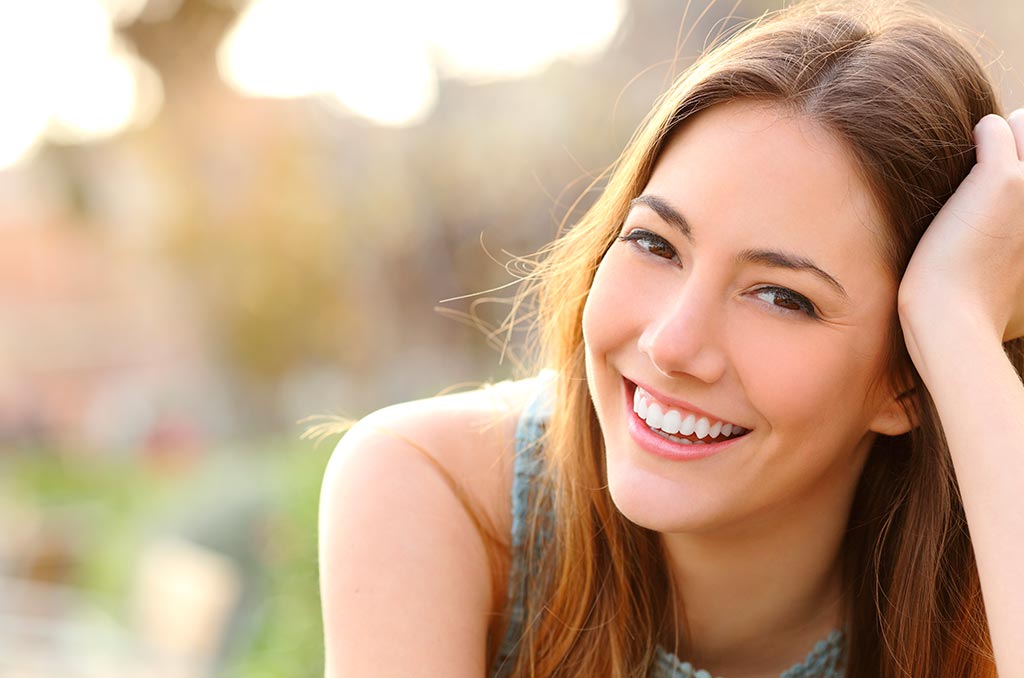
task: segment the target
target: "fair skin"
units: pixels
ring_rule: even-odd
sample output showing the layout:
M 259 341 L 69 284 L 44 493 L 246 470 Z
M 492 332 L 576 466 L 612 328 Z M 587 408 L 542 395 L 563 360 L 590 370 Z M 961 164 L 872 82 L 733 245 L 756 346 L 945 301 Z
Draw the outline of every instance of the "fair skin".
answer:
M 870 446 L 878 433 L 899 434 L 910 428 L 884 379 L 886 332 L 896 304 L 896 283 L 877 254 L 850 258 L 849 252 L 875 253 L 880 215 L 842 147 L 810 121 L 769 106 L 741 102 L 715 107 L 691 120 L 669 143 L 598 270 L 584 314 L 588 380 L 605 438 L 609 490 L 619 510 L 634 523 L 661 532 L 689 625 L 688 659 L 716 675 L 776 675 L 802 659 L 814 642 L 839 625 L 837 559 L 852 497 Z M 750 430 L 729 447 L 704 458 L 682 461 L 653 454 L 631 431 L 633 383 L 673 400 Z M 780 253 L 811 262 L 843 288 L 806 269 L 796 270 L 771 265 L 769 257 L 743 255 L 752 251 Z
M 414 444 L 430 453 L 453 480 L 469 490 L 469 498 L 501 536 L 511 532 L 510 495 L 515 423 L 533 389 L 532 379 L 485 390 L 404 403 L 371 414 L 345 435 L 327 467 L 321 499 L 320 574 L 325 636 L 326 674 L 327 678 L 438 676 L 477 678 L 486 675 L 485 649 L 487 629 L 501 602 L 491 599 L 491 571 L 479 533 L 437 468 L 431 465 Z
M 1019 642 L 1024 623 L 1024 495 L 1021 491 L 1024 470 L 1024 388 L 1002 349 L 1002 341 L 1024 336 L 1024 109 L 1017 109 L 1005 119 L 989 114 L 975 126 L 978 162 L 929 227 L 915 251 L 899 288 L 899 312 L 910 355 L 936 404 L 950 448 L 974 548 L 1000 678 L 1024 677 L 1024 646 Z
M 626 517 L 663 533 L 675 584 L 686 605 L 692 659 L 717 675 L 772 676 L 803 657 L 813 642 L 838 625 L 836 555 L 854 485 L 872 439 L 908 428 L 882 369 L 885 323 L 897 307 L 913 360 L 935 400 L 949 441 L 974 544 L 1000 676 L 1023 676 L 1024 651 L 1016 641 L 1024 624 L 1024 494 L 1024 389 L 1002 351 L 1001 341 L 1024 333 L 1024 115 L 988 116 L 976 128 L 979 163 L 929 229 L 900 285 L 884 272 L 877 250 L 878 216 L 843 150 L 811 121 L 766 107 L 730 103 L 698 115 L 671 141 L 644 190 L 687 218 L 690 239 L 648 203 L 635 205 L 620 234 L 640 229 L 650 234 L 613 244 L 595 279 L 585 319 L 589 380 L 607 443 L 609 490 Z M 321 503 L 321 578 L 328 676 L 486 676 L 484 649 L 488 623 L 504 601 L 491 599 L 491 573 L 478 531 L 442 476 L 410 442 L 428 451 L 502 535 L 508 533 L 513 423 L 534 385 L 524 381 L 493 390 L 407 403 L 373 414 L 344 438 L 327 471 Z M 672 460 L 652 453 L 630 433 L 625 379 L 750 430 L 722 450 L 700 459 Z M 809 260 L 843 286 L 844 293 L 813 273 L 766 265 L 767 258 L 736 255 L 751 249 L 780 251 Z M 814 304 L 815 319 L 803 314 L 804 302 L 779 288 L 797 293 Z

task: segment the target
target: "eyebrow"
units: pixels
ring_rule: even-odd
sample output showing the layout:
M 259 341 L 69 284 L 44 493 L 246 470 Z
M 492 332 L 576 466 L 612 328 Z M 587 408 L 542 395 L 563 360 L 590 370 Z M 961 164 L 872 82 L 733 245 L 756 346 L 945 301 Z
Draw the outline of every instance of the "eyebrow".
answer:
M 688 240 L 692 243 L 694 240 L 691 228 L 685 217 L 672 207 L 668 202 L 656 195 L 645 194 L 637 197 L 630 201 L 630 210 L 639 205 L 645 206 L 652 210 L 664 221 L 677 228 L 682 234 Z
M 849 298 L 848 294 L 836 278 L 819 267 L 806 257 L 780 251 L 757 249 L 747 249 L 737 255 L 738 261 L 785 269 L 810 272 L 825 282 L 845 298 Z M 692 228 L 684 216 L 663 199 L 657 195 L 644 194 L 630 201 L 630 209 L 642 205 L 652 210 L 664 221 L 679 230 L 684 237 L 693 244 L 694 240 Z
M 737 260 L 771 267 L 810 272 L 818 277 L 828 284 L 847 300 L 849 296 L 841 284 L 831 275 L 816 265 L 810 260 L 805 257 L 788 253 L 768 250 L 749 249 L 743 251 L 737 256 Z

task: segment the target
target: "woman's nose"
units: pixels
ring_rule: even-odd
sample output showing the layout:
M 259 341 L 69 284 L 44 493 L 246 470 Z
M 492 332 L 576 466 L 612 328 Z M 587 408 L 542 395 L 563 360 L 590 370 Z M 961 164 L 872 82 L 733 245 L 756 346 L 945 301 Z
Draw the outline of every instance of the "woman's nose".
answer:
M 721 332 L 723 307 L 718 298 L 707 290 L 703 290 L 691 280 L 670 302 L 660 304 L 661 309 L 655 309 L 646 323 L 639 339 L 639 348 L 663 375 L 674 378 L 688 375 L 707 383 L 714 383 L 722 377 L 726 367 L 726 357 Z

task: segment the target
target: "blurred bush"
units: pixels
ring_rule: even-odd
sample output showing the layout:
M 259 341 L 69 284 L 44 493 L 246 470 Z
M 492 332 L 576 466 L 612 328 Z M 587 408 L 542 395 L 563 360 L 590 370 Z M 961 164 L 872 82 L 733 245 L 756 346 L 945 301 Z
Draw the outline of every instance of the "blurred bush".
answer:
M 94 606 L 124 629 L 137 647 L 146 646 L 138 616 L 140 562 L 153 540 L 174 536 L 231 559 L 241 574 L 243 594 L 214 658 L 215 675 L 244 677 L 323 676 L 322 632 L 317 577 L 317 507 L 320 483 L 332 446 L 277 439 L 266 439 L 215 450 L 194 468 L 169 470 L 141 466 L 129 460 L 58 455 L 44 449 L 0 460 L 0 491 L 6 505 L 20 506 L 19 528 L 5 524 L 10 552 L 0 551 L 0 561 L 8 575 L 79 591 Z

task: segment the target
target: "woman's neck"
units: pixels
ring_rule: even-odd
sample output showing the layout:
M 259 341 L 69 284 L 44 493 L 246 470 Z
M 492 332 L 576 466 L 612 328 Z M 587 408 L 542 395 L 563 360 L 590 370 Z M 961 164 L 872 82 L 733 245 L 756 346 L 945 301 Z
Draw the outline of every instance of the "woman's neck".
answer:
M 715 675 L 746 676 L 775 675 L 803 659 L 809 650 L 831 630 L 842 626 L 840 554 L 854 488 L 819 487 L 811 496 L 787 506 L 778 507 L 745 524 L 702 534 L 662 534 L 670 576 L 677 594 L 677 644 L 686 659 Z

